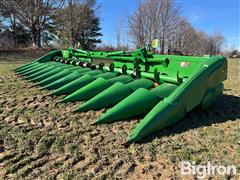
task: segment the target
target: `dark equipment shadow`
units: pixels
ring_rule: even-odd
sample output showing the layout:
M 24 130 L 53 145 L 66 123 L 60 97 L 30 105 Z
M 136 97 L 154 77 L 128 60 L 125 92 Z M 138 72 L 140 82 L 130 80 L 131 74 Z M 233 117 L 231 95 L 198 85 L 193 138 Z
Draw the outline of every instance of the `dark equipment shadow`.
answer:
M 240 97 L 236 96 L 223 94 L 213 106 L 209 109 L 205 111 L 201 110 L 200 108 L 196 108 L 190 112 L 186 114 L 186 116 L 178 122 L 167 128 L 161 130 L 148 137 L 145 138 L 139 142 L 140 144 L 145 143 L 151 142 L 154 139 L 181 133 L 195 128 L 210 126 L 213 124 L 217 124 L 222 123 L 229 121 L 234 121 L 238 119 L 240 119 Z

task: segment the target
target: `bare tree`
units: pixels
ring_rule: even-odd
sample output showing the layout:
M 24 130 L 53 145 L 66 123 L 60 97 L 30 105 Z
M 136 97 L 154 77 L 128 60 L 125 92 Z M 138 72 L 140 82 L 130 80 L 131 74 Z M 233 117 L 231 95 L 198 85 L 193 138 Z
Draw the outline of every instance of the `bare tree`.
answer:
M 117 16 L 116 22 L 115 20 L 115 25 L 114 29 L 116 41 L 117 45 L 116 46 L 117 49 L 120 49 L 121 45 L 122 35 L 122 25 L 123 27 L 122 21 L 119 16 L 118 18 Z
M 18 47 L 17 46 L 17 28 L 18 24 L 15 13 L 14 12 L 12 8 L 8 9 L 8 10 L 3 7 L 1 7 L 2 4 L 0 4 L 1 9 L 1 16 L 4 18 L 5 22 L 4 24 L 10 24 L 8 25 L 3 26 L 5 25 L 1 25 L 6 29 L 10 29 L 13 33 L 14 48 Z
M 181 16 L 181 9 L 175 6 L 172 0 L 163 0 L 158 2 L 160 2 L 160 25 L 159 27 L 160 31 L 160 44 L 161 54 L 163 54 L 166 52 L 166 48 L 171 48 L 171 37 L 176 33 L 176 29 L 184 22 L 183 18 Z
M 132 16 L 129 17 L 129 29 L 132 36 L 137 47 L 142 47 L 148 44 L 155 38 L 160 38 L 160 43 L 161 53 L 164 54 L 167 48 L 171 46 L 171 39 L 175 32 L 178 26 L 180 26 L 184 19 L 180 16 L 181 12 L 180 8 L 176 7 L 175 6 L 172 0 L 149 0 L 139 4 L 139 6 Z
M 220 53 L 224 40 L 224 38 L 221 33 L 217 32 L 216 31 L 213 35 L 209 35 L 201 31 L 194 29 L 186 20 L 185 23 L 183 23 L 179 26 L 176 29 L 174 36 L 172 36 L 171 41 L 171 46 L 175 49 L 181 51 L 183 54 L 188 55 L 201 55 L 208 54 L 212 56 L 213 55 L 217 55 Z
M 101 30 L 100 26 L 100 22 L 98 17 L 96 13 L 99 8 L 96 4 L 96 0 L 69 0 L 66 6 L 59 10 L 54 19 L 54 22 L 58 31 L 58 35 L 60 40 L 64 45 L 76 47 L 76 44 L 80 44 L 81 48 L 86 49 L 91 49 L 95 47 L 95 44 L 102 41 L 97 37 L 102 36 L 100 30 Z
M 128 20 L 129 30 L 135 44 L 137 48 L 142 47 L 149 44 L 153 39 L 158 38 L 160 41 L 160 53 L 163 54 L 171 52 L 181 52 L 181 54 L 190 55 L 201 55 L 205 54 L 216 55 L 220 53 L 221 47 L 224 41 L 224 37 L 218 31 L 211 36 L 201 31 L 197 30 L 181 16 L 181 9 L 178 7 L 176 7 L 173 0 L 145 0 L 139 4 L 138 8 Z
M 18 21 L 30 30 L 31 34 L 32 42 L 33 47 L 41 47 L 41 37 L 43 29 L 47 28 L 47 24 L 51 23 L 52 16 L 56 13 L 56 10 L 60 8 L 63 4 L 63 0 L 1 0 L 0 2 L 2 7 L 4 7 L 7 11 L 12 13 L 16 19 Z
M 199 32 L 192 27 L 187 21 L 183 21 L 183 23 L 182 23 L 177 27 L 176 28 L 174 35 L 173 34 L 170 40 L 171 44 L 172 45 L 170 45 L 173 49 L 181 52 L 186 55 L 196 55 L 201 54 L 200 49 L 200 43 Z
M 217 55 L 219 54 L 224 41 L 224 39 L 223 35 L 219 32 L 214 32 L 214 34 L 213 35 L 209 37 L 209 53 L 212 57 L 212 55 Z
M 137 10 L 136 10 L 132 16 L 130 16 L 128 21 L 129 25 L 129 32 L 132 37 L 133 37 L 133 41 L 137 48 L 142 47 L 147 44 L 147 35 L 148 31 L 145 27 L 147 23 L 146 24 L 147 11 L 145 7 L 145 4 L 140 3 Z

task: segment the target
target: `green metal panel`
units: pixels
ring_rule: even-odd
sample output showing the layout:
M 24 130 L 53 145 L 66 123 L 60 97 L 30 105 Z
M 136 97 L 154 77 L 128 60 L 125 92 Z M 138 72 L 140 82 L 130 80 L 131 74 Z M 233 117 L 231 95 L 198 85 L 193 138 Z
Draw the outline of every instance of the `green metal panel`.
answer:
M 86 73 L 87 72 L 91 71 L 91 69 L 87 68 L 81 68 L 83 69 L 79 69 L 74 71 L 68 75 L 65 76 L 51 83 L 44 87 L 45 88 L 50 90 L 59 88 L 68 83 L 80 77 Z
M 91 82 L 94 80 L 95 80 L 95 78 L 87 74 L 84 75 L 77 79 L 72 81 L 73 82 L 68 83 L 65 85 L 56 90 L 51 94 L 53 95 L 59 95 L 66 94 L 70 94 L 82 87 Z
M 219 90 L 219 83 L 226 78 L 226 59 L 222 57 L 212 57 L 207 60 L 203 61 L 203 63 L 195 72 L 190 78 L 183 83 L 166 98 L 154 107 L 140 123 L 137 127 L 133 130 L 128 139 L 129 142 L 135 142 L 140 140 L 144 137 L 153 133 L 174 123 L 184 117 L 185 113 L 188 112 L 201 103 L 205 94 L 209 91 L 207 87 L 214 87 Z M 217 89 L 216 94 L 217 97 L 219 91 Z M 209 106 L 209 103 L 206 104 Z
M 94 97 L 85 103 L 81 105 L 80 106 L 76 111 L 86 111 L 92 109 L 94 110 L 99 109 L 105 107 L 110 107 L 116 104 L 128 96 L 136 90 L 140 88 L 147 88 L 147 89 L 153 86 L 153 82 L 149 80 L 145 79 L 139 79 L 141 80 L 136 80 L 127 84 L 124 84 L 120 82 L 117 82 L 111 86 Z
M 37 72 L 36 72 L 33 74 L 25 78 L 30 80 L 37 77 L 54 69 L 56 68 L 56 65 L 51 65 L 47 67 Z
M 76 67 L 72 67 L 72 68 L 65 69 L 45 79 L 39 82 L 38 85 L 45 86 L 57 80 L 70 74 L 75 70 L 76 70 Z
M 86 51 L 79 49 L 69 48 L 65 50 L 56 50 L 38 59 L 33 62 L 15 69 L 16 73 L 48 89 L 56 89 L 51 95 L 56 95 L 69 94 L 62 100 L 65 102 L 83 100 L 89 100 L 82 105 L 75 111 L 83 111 L 99 109 L 105 107 L 112 107 L 97 120 L 95 124 L 107 123 L 132 117 L 141 114 L 147 114 L 133 130 L 128 137 L 128 142 L 135 142 L 178 121 L 187 113 L 197 106 L 206 109 L 213 104 L 222 93 L 223 89 L 223 82 L 227 77 L 227 60 L 223 57 L 201 57 L 187 56 L 161 55 L 150 52 L 143 48 L 132 51 L 101 52 L 93 51 Z M 96 59 L 101 61 L 108 60 L 112 61 L 111 66 L 97 65 L 93 63 Z
M 41 75 L 36 77 L 30 80 L 33 82 L 38 82 L 42 81 L 47 78 L 49 78 L 49 77 L 54 75 L 60 72 L 66 68 L 67 70 L 68 68 L 61 65 L 57 65 L 59 66 L 55 66 L 54 69 L 53 69 L 48 72 L 46 72 L 42 74 Z M 69 68 L 71 67 L 70 65 Z
M 149 91 L 149 90 L 142 88 L 139 89 L 123 100 L 115 106 L 100 117 L 96 122 L 96 124 L 113 122 L 114 121 L 131 117 L 138 115 L 144 114 L 148 112 L 161 100 L 168 96 L 170 93 L 178 87 L 175 85 L 167 84 L 165 83 L 161 85 Z

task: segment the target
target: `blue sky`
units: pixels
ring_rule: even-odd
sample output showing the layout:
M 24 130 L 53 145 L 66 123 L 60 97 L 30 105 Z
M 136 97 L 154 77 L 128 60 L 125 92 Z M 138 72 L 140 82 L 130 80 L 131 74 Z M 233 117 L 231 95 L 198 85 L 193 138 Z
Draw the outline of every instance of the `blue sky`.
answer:
M 175 0 L 176 5 L 182 7 L 182 15 L 188 19 L 188 20 L 196 29 L 201 30 L 211 35 L 214 31 L 220 31 L 225 37 L 225 48 L 230 48 L 234 47 L 240 49 L 240 0 Z M 120 26 L 116 25 L 120 22 L 121 29 L 123 33 L 123 43 L 131 41 L 127 37 L 127 17 L 132 14 L 138 5 L 139 0 L 98 0 L 98 4 L 100 4 L 101 8 L 99 13 L 101 20 L 101 24 L 103 36 L 102 38 L 103 44 L 114 45 L 116 44 L 115 39 L 115 29 Z

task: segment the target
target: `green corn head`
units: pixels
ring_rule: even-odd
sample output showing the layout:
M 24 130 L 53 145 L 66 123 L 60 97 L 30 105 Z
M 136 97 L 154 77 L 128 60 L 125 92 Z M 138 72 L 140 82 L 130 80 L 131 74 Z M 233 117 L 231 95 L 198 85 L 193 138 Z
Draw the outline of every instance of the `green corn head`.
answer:
M 96 110 L 107 107 L 109 110 L 96 120 L 95 124 L 109 123 L 133 117 L 141 114 L 146 115 L 134 129 L 133 129 L 128 138 L 128 142 L 135 142 L 178 121 L 185 116 L 186 113 L 198 106 L 205 109 L 214 103 L 223 90 L 223 82 L 227 77 L 227 60 L 223 57 L 195 57 L 189 56 L 159 55 L 148 51 L 144 48 L 133 51 L 101 52 L 85 51 L 78 49 L 69 48 L 68 50 L 56 50 L 40 58 L 29 64 L 24 65 L 16 69 L 15 72 L 45 89 L 53 90 L 52 95 L 66 95 L 61 102 L 86 101 L 76 109 L 76 113 L 91 110 Z M 104 65 L 104 60 L 111 60 L 112 63 L 108 66 Z M 96 60 L 101 60 L 100 64 L 92 64 Z

